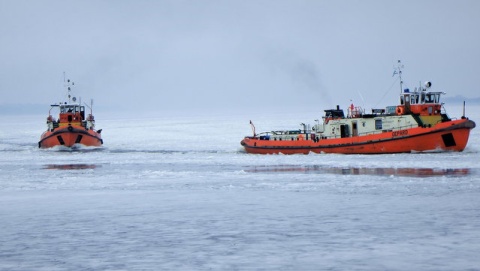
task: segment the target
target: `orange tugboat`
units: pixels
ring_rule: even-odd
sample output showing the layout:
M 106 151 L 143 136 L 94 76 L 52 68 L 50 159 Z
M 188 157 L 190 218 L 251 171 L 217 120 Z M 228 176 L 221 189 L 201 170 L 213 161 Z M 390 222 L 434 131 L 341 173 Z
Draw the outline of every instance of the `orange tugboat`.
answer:
M 460 119 L 452 119 L 442 110 L 443 105 L 440 101 L 441 95 L 446 93 L 430 91 L 432 83 L 428 82 L 411 92 L 407 89 L 403 89 L 401 75 L 403 67 L 400 62 L 395 72 L 399 75 L 401 92 L 399 106 L 389 106 L 384 109 L 372 109 L 372 112 L 367 114 L 362 108 L 352 105 L 348 108 L 346 117 L 343 110 L 337 105 L 336 109 L 325 110 L 322 124 L 318 123 L 309 129 L 307 125 L 302 124 L 302 129 L 283 131 L 273 131 L 256 134 L 252 122 L 253 136 L 247 136 L 240 143 L 248 153 L 263 154 L 307 154 L 311 152 L 318 153 L 361 154 L 377 154 L 423 152 L 463 151 L 467 144 L 470 132 L 476 126 L 474 122 L 465 117 L 465 109 Z
M 101 137 L 101 130 L 95 130 L 95 121 L 92 112 L 92 103 L 89 107 L 91 112 L 85 118 L 85 106 L 81 106 L 81 102 L 76 103 L 77 99 L 71 96 L 71 87 L 75 84 L 67 80 L 66 85 L 68 102 L 51 105 L 47 119 L 47 130 L 42 134 L 39 142 L 38 143 L 39 148 L 49 148 L 57 146 L 74 147 L 78 144 L 86 146 L 100 146 L 104 143 Z M 54 108 L 59 110 L 59 116 L 57 121 L 52 117 L 51 112 Z

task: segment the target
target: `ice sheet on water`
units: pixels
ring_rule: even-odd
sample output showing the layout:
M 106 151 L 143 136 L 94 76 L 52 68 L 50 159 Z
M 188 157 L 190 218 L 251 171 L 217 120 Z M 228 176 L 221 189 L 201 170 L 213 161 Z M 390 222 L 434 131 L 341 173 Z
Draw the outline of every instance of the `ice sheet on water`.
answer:
M 480 130 L 473 129 L 467 150 L 461 153 L 447 153 L 364 155 L 315 154 L 305 155 L 249 155 L 242 151 L 239 143 L 243 136 L 251 133 L 247 117 L 216 116 L 212 117 L 126 119 L 98 120 L 105 145 L 99 149 L 55 150 L 38 149 L 37 142 L 42 129 L 24 132 L 25 127 L 36 127 L 32 120 L 7 122 L 9 133 L 0 133 L 0 212 L 2 227 L 0 235 L 0 269 L 10 270 L 135 269 L 153 270 L 164 269 L 304 269 L 359 270 L 412 269 L 431 270 L 474 269 L 480 265 L 475 252 L 480 250 L 478 239 L 480 182 L 479 166 Z M 298 119 L 285 117 L 280 124 L 271 119 L 260 119 L 258 125 L 297 125 Z

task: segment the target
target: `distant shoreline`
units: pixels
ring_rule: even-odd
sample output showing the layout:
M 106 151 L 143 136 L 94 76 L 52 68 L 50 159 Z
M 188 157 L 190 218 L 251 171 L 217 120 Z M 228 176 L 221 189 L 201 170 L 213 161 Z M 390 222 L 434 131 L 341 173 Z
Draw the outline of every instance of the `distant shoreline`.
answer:
M 50 109 L 49 105 L 41 104 L 0 104 L 0 114 L 5 115 L 22 115 L 47 114 L 49 109 Z M 454 106 L 457 105 L 462 105 L 465 100 L 467 105 L 480 105 L 480 97 L 472 98 L 467 98 L 463 96 L 457 95 L 457 96 L 445 97 L 444 96 L 442 100 L 445 104 L 447 108 L 450 105 Z M 100 112 L 111 112 L 106 108 L 99 108 Z M 115 109 L 119 109 L 117 106 Z M 126 108 L 121 109 L 125 110 Z

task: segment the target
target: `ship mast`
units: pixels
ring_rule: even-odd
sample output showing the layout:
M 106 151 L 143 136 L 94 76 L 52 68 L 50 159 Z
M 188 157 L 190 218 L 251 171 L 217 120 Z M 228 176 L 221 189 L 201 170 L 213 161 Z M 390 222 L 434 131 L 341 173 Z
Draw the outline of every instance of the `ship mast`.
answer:
M 71 82 L 70 79 L 66 79 L 65 74 L 65 72 L 63 72 L 64 80 L 64 87 L 66 88 L 67 92 L 68 103 L 70 104 L 72 100 L 71 90 L 71 86 L 75 85 L 74 84 L 74 82 Z M 76 97 L 73 97 L 73 102 L 77 101 L 76 100 Z
M 393 74 L 398 73 L 400 82 L 400 94 L 404 93 L 403 92 L 403 86 L 402 73 L 402 69 L 404 66 L 401 62 L 401 60 L 398 60 L 397 64 L 398 64 L 397 68 L 395 69 L 395 73 Z

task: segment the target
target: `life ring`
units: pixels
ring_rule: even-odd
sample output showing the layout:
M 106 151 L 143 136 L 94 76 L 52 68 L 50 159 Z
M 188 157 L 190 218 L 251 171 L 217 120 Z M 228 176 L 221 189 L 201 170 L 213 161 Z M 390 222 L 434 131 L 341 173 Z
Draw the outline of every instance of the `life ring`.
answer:
M 397 107 L 396 111 L 397 113 L 397 115 L 403 115 L 404 111 L 403 107 Z

